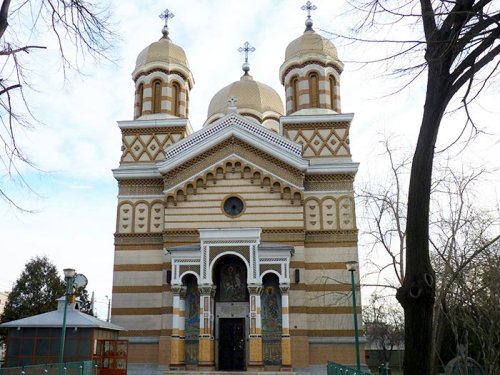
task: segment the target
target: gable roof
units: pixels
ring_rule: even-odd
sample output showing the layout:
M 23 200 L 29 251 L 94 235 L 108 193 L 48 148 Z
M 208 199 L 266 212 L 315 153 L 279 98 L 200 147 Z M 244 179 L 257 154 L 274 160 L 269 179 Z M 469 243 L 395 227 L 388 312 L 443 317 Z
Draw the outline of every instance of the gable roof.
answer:
M 309 162 L 302 158 L 302 146 L 282 136 L 271 131 L 236 113 L 230 113 L 219 120 L 169 147 L 165 151 L 165 160 L 157 164 L 158 170 L 163 174 L 169 171 L 218 144 L 231 137 L 236 137 L 259 149 L 265 150 L 265 152 L 298 169 L 304 171 L 308 168 Z

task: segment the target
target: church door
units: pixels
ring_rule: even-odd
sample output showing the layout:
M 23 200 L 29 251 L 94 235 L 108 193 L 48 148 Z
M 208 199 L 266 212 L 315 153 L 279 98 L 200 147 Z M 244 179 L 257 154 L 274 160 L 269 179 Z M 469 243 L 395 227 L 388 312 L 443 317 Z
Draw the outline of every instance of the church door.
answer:
M 219 370 L 245 370 L 245 318 L 225 318 L 220 320 L 219 353 Z

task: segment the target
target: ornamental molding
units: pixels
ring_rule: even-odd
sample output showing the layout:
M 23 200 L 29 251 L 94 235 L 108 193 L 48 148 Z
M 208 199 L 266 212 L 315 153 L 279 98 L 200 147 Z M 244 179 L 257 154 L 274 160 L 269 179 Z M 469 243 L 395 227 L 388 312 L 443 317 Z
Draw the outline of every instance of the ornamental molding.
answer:
M 335 123 L 339 123 L 345 122 L 350 123 L 354 117 L 354 113 L 345 113 L 341 114 L 333 114 L 311 115 L 294 115 L 284 116 L 280 117 L 280 127 L 290 124 L 302 124 L 306 125 L 312 123 L 323 126 L 328 125 L 335 126 Z
M 209 166 L 203 170 L 195 174 L 190 173 L 188 178 L 177 182 L 174 175 L 172 178 L 165 177 L 165 188 L 163 192 L 166 198 L 167 204 L 171 201 L 175 204 L 179 201 L 185 200 L 191 195 L 197 195 L 200 191 L 204 191 L 211 186 L 215 186 L 218 180 L 225 180 L 227 174 L 239 174 L 241 179 L 245 179 L 250 180 L 250 183 L 261 188 L 266 188 L 271 192 L 279 192 L 281 195 L 281 199 L 285 199 L 301 203 L 303 200 L 303 193 L 302 178 L 298 179 L 287 171 L 281 169 L 278 174 L 270 171 L 263 167 L 234 154 L 232 154 L 227 157 Z
M 139 165 L 122 165 L 118 168 L 112 170 L 114 176 L 116 180 L 129 179 L 151 179 L 162 178 L 161 174 L 154 163 L 144 163 Z
M 210 125 L 169 147 L 165 151 L 165 160 L 157 164 L 159 171 L 164 174 L 196 156 L 214 147 L 218 144 L 229 138 L 236 137 L 256 148 L 266 150 L 266 152 L 275 157 L 300 170 L 304 170 L 308 167 L 308 162 L 302 158 L 302 147 L 294 142 L 263 127 L 250 121 L 239 114 L 231 113 Z
M 120 129 L 124 132 L 134 132 L 134 130 L 141 131 L 149 130 L 152 128 L 156 130 L 160 130 L 165 131 L 165 130 L 174 131 L 188 131 L 188 134 L 192 132 L 192 128 L 189 120 L 185 118 L 165 118 L 163 119 L 142 119 L 130 120 L 118 121 L 117 123 Z

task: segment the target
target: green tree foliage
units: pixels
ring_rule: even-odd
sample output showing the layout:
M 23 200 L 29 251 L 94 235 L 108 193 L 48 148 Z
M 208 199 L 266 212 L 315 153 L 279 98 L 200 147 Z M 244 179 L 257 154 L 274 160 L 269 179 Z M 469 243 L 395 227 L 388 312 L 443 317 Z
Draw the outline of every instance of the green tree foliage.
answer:
M 23 318 L 54 310 L 58 307 L 56 299 L 64 295 L 65 291 L 65 286 L 58 273 L 57 269 L 46 256 L 41 257 L 33 257 L 25 266 L 25 268 L 15 283 L 12 290 L 9 295 L 4 311 L 0 318 L 0 322 L 6 322 Z

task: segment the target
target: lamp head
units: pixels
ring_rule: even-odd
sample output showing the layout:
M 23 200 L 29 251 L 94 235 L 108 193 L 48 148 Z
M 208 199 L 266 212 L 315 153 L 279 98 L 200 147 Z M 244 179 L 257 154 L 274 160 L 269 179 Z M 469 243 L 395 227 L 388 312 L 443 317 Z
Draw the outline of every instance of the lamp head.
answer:
M 76 273 L 75 269 L 69 268 L 67 268 L 63 270 L 65 278 L 66 279 L 72 278 L 74 277 Z
M 356 261 L 348 261 L 344 264 L 346 265 L 346 269 L 350 272 L 354 272 L 357 271 L 358 266 L 358 262 Z

